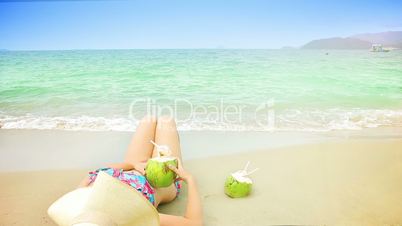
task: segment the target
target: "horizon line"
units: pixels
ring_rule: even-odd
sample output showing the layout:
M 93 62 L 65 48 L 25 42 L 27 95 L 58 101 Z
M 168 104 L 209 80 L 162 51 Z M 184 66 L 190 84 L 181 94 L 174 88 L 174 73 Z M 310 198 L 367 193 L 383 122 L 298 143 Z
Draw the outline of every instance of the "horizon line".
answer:
M 73 51 L 94 50 L 280 50 L 280 49 L 288 47 L 289 46 L 283 46 L 285 47 L 275 48 L 87 48 L 67 49 L 12 49 L 0 48 L 0 52 L 2 51 L 6 52 L 7 51 L 22 51 Z M 297 49 L 301 49 L 298 47 L 290 47 L 288 48 Z

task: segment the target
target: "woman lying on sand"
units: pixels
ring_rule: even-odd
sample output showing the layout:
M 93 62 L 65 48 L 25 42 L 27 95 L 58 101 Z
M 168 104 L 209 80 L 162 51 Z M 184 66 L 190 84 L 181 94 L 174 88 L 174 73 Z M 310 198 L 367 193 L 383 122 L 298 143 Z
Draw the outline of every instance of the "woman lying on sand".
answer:
M 161 117 L 158 120 L 153 117 L 145 117 L 140 123 L 136 131 L 129 146 L 123 163 L 108 164 L 107 168 L 102 168 L 94 172 L 91 172 L 89 176 L 82 181 L 80 185 L 82 187 L 89 186 L 94 182 L 99 171 L 103 171 L 136 189 L 156 207 L 160 204 L 170 202 L 174 200 L 180 191 L 181 182 L 177 181 L 168 187 L 164 188 L 152 188 L 144 176 L 146 163 L 151 157 L 157 156 L 156 148 L 151 144 L 151 140 L 158 144 L 167 145 L 171 151 L 171 155 L 177 157 L 179 162 L 178 168 L 170 166 L 170 169 L 176 172 L 180 179 L 187 183 L 188 189 L 188 198 L 185 216 L 176 216 L 163 214 L 159 214 L 161 226 L 173 226 L 202 225 L 202 211 L 201 204 L 195 182 L 193 176 L 184 169 L 181 162 L 181 155 L 179 139 L 175 121 L 171 118 Z M 128 181 L 127 178 L 134 178 L 136 179 Z

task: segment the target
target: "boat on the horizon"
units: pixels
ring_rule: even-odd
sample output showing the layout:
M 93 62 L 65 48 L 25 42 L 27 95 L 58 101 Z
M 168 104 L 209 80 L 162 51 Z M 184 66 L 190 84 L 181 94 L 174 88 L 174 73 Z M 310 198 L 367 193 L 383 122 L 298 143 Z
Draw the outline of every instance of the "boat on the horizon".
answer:
M 388 52 L 391 50 L 387 49 L 384 49 L 382 45 L 383 44 L 373 44 L 370 51 L 373 52 Z

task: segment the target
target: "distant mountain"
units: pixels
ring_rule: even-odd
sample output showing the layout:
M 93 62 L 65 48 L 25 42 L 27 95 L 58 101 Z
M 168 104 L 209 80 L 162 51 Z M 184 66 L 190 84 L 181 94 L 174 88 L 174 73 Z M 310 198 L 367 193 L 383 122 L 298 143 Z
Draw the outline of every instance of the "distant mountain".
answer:
M 387 32 L 375 33 L 371 33 L 359 34 L 351 36 L 351 38 L 355 38 L 373 43 L 378 43 L 384 45 L 382 46 L 396 47 L 401 45 L 402 43 L 402 31 L 389 31 Z
M 314 40 L 308 43 L 301 47 L 303 49 L 366 49 L 370 48 L 372 44 L 381 44 L 385 47 L 402 48 L 402 31 L 387 31 L 389 32 L 359 34 L 344 38 L 338 38 L 340 37 L 323 39 Z
M 314 40 L 302 46 L 302 49 L 368 49 L 371 47 L 372 43 L 370 42 L 354 38 L 342 38 L 336 37 L 338 38 L 333 38 Z

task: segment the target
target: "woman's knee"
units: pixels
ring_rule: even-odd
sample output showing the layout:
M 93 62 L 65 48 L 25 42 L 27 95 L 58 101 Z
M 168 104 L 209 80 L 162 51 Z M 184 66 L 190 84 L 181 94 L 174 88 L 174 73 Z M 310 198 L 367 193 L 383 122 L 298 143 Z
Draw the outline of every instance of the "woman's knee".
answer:
M 160 116 L 158 119 L 157 123 L 157 127 L 160 129 L 176 129 L 176 122 L 174 118 L 170 116 Z
M 157 118 L 155 116 L 149 115 L 147 115 L 143 117 L 140 122 L 142 124 L 156 124 L 157 122 Z

